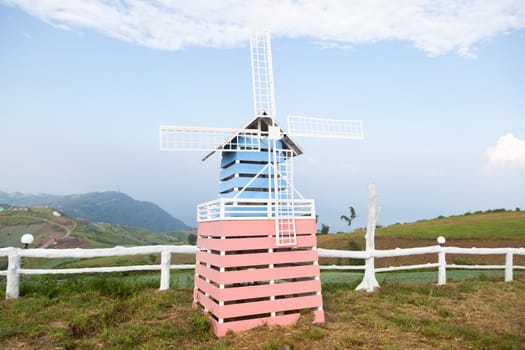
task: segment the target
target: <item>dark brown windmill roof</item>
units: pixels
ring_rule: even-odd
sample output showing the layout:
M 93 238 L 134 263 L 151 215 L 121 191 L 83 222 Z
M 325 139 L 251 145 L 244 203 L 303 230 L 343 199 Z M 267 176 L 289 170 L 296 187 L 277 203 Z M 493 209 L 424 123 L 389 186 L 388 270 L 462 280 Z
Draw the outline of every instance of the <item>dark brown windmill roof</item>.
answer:
M 286 147 L 293 151 L 294 156 L 302 155 L 303 151 L 286 133 L 283 128 L 279 125 L 277 121 L 273 120 L 270 116 L 263 112 L 263 113 L 256 116 L 241 128 L 244 129 L 258 129 L 260 123 L 261 131 L 264 132 L 268 132 L 268 127 L 273 124 L 280 128 L 281 133 L 283 134 L 282 141 Z M 217 151 L 212 151 L 202 159 L 203 161 L 213 155 Z M 237 133 L 223 143 L 223 145 L 228 143 L 238 135 Z M 222 145 L 217 148 L 219 149 Z

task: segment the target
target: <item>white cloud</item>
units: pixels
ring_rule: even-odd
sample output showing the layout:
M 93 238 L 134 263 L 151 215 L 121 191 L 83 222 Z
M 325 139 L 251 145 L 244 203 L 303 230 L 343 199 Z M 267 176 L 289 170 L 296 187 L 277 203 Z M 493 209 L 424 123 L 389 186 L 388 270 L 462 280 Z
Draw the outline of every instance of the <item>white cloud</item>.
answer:
M 515 137 L 510 133 L 499 138 L 495 146 L 492 146 L 487 149 L 487 155 L 490 167 L 496 168 L 500 167 L 519 168 L 525 169 L 525 141 Z
M 269 29 L 274 36 L 289 37 L 307 36 L 317 42 L 326 42 L 325 47 L 348 47 L 355 44 L 389 40 L 407 41 L 432 56 L 454 51 L 463 56 L 472 57 L 476 44 L 492 37 L 525 27 L 525 4 L 523 0 L 406 0 L 401 2 L 388 0 L 363 0 L 359 1 L 337 0 L 268 0 L 252 1 L 230 0 L 152 0 L 148 1 L 130 0 L 0 0 L 8 5 L 15 6 L 40 19 L 59 28 L 89 28 L 97 30 L 111 37 L 149 47 L 168 50 L 176 50 L 192 46 L 225 47 L 245 45 L 250 31 L 257 29 Z

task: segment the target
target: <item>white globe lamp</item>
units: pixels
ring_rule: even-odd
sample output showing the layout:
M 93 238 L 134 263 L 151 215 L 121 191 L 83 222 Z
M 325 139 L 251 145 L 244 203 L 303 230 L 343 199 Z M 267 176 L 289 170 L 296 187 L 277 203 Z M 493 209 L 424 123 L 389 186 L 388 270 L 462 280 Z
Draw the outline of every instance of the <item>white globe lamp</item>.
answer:
M 21 243 L 23 244 L 23 248 L 26 249 L 27 249 L 29 244 L 31 244 L 34 240 L 34 238 L 32 234 L 26 233 L 28 234 L 24 234 L 21 238 Z

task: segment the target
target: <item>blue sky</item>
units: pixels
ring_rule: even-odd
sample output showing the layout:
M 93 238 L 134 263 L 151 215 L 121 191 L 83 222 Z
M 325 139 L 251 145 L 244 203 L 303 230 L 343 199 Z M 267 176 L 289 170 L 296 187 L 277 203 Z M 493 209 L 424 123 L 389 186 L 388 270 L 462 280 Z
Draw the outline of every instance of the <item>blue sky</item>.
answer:
M 216 198 L 218 179 L 218 157 L 201 163 L 201 153 L 165 153 L 159 151 L 159 124 L 200 126 L 239 127 L 253 114 L 249 45 L 249 30 L 263 26 L 271 31 L 278 120 L 284 125 L 288 114 L 363 120 L 365 141 L 297 138 L 305 153 L 295 161 L 295 185 L 307 198 L 315 198 L 321 223 L 329 224 L 334 232 L 346 228 L 338 217 L 354 205 L 359 216 L 356 226 L 365 226 L 367 182 L 376 182 L 381 213 L 379 221 L 382 225 L 492 208 L 525 208 L 525 6 L 523 1 L 484 2 L 422 1 L 392 8 L 389 1 L 363 2 L 326 6 L 321 2 L 222 2 L 142 2 L 12 1 L 0 1 L 0 190 L 10 192 L 66 194 L 119 189 L 139 200 L 152 201 L 192 226 L 195 222 L 195 205 Z M 267 10 L 269 21 L 260 21 Z

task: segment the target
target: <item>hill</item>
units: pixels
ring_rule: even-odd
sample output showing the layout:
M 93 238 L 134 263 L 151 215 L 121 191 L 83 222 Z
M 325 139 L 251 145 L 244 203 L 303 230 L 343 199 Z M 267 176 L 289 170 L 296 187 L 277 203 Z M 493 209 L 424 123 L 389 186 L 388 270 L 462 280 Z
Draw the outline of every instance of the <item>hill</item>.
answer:
M 102 222 L 143 228 L 149 230 L 157 232 L 163 232 L 185 230 L 192 229 L 180 220 L 174 217 L 153 203 L 144 201 L 138 201 L 125 194 L 118 192 L 96 192 L 84 194 L 78 194 L 62 196 L 43 194 L 36 195 L 19 193 L 6 193 L 0 191 L 0 203 L 5 203 L 9 205 L 23 207 L 30 207 L 45 206 L 54 208 L 61 211 L 67 215 L 74 218 L 81 218 L 93 222 Z
M 495 240 L 519 238 L 525 238 L 525 211 L 509 211 L 502 209 L 497 209 L 493 210 L 481 211 L 472 213 L 470 212 L 461 215 L 446 217 L 441 216 L 437 218 L 428 220 L 421 220 L 413 223 L 403 224 L 397 224 L 386 227 L 379 228 L 375 233 L 379 236 L 422 238 L 434 238 L 441 235 L 453 239 L 484 239 Z
M 175 244 L 186 243 L 187 234 L 179 233 L 178 235 L 173 232 L 164 234 L 151 231 L 146 229 L 134 227 L 74 219 L 66 216 L 54 217 L 52 209 L 40 207 L 14 210 L 5 210 L 0 213 L 0 247 L 20 245 L 20 237 L 26 233 L 31 233 L 35 238 L 32 247 L 67 248 L 92 248 L 113 247 L 117 245 L 134 245 Z
M 444 236 L 447 240 L 446 245 L 469 248 L 474 247 L 525 247 L 525 211 L 507 211 L 500 209 L 447 217 L 441 217 L 409 223 L 392 225 L 376 228 L 375 245 L 376 249 L 408 248 L 435 245 L 437 236 Z M 364 229 L 360 228 L 348 233 L 318 235 L 318 244 L 319 248 L 336 249 L 363 250 L 365 246 L 364 235 Z M 420 264 L 434 261 L 436 256 L 416 255 L 407 257 L 393 258 L 384 258 L 376 260 L 376 265 L 381 267 L 385 266 L 405 264 Z M 499 255 L 479 256 L 454 255 L 450 257 L 450 262 L 461 263 L 503 264 L 505 258 Z M 320 259 L 321 264 L 346 263 L 337 259 L 324 258 Z M 515 256 L 515 262 L 525 263 L 525 256 Z

